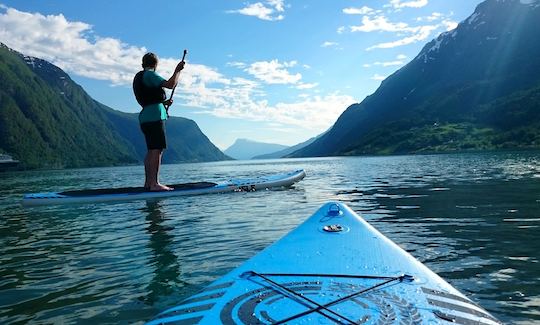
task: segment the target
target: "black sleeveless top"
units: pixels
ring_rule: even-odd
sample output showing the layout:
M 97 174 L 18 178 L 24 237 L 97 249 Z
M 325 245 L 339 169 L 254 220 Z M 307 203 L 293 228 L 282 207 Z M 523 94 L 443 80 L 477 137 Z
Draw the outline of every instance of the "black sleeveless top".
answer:
M 152 88 L 145 85 L 143 81 L 143 75 L 145 70 L 138 72 L 135 76 L 133 82 L 133 89 L 137 102 L 143 107 L 153 104 L 163 103 L 166 99 L 166 95 L 162 87 Z

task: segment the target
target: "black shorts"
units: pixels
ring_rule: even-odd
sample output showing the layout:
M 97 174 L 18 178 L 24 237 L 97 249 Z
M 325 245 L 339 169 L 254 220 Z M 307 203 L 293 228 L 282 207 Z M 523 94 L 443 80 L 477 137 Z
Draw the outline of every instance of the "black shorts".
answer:
M 166 149 L 166 142 L 165 129 L 164 120 L 152 122 L 147 122 L 140 124 L 141 129 L 145 137 L 146 142 L 148 151 L 149 150 L 157 149 L 161 150 Z

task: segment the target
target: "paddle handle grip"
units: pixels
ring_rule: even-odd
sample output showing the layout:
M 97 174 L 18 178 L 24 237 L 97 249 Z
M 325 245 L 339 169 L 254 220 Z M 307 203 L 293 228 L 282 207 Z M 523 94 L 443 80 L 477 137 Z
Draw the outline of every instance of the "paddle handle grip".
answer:
M 187 54 L 187 49 L 184 49 L 182 59 L 181 61 L 184 62 L 185 60 L 185 58 Z

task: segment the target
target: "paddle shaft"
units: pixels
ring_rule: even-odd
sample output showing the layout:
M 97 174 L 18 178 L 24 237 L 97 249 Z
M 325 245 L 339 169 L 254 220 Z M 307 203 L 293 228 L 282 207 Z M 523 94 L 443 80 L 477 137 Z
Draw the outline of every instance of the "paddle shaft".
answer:
M 187 54 L 187 50 L 185 49 L 184 48 L 183 55 L 181 62 L 184 62 Z M 173 89 L 170 96 L 169 101 L 172 100 L 176 87 L 176 84 L 173 88 Z M 170 105 L 170 104 L 166 106 L 165 106 L 167 114 L 167 116 L 169 115 L 168 112 Z

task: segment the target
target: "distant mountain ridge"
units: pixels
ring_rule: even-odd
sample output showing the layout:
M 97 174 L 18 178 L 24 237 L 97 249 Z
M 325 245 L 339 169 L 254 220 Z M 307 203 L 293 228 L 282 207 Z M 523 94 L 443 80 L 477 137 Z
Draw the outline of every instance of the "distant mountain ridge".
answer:
M 0 153 L 6 153 L 20 161 L 24 168 L 59 168 L 105 166 L 140 163 L 144 158 L 146 147 L 138 123 L 137 115 L 116 111 L 94 100 L 61 69 L 44 60 L 23 55 L 0 43 Z M 212 161 L 230 159 L 211 143 L 194 122 L 183 118 L 173 117 L 167 122 L 168 148 L 163 158 L 166 163 L 181 162 Z
M 257 156 L 263 155 L 276 152 L 288 148 L 287 146 L 276 144 L 260 142 L 255 141 L 246 139 L 237 139 L 233 145 L 232 145 L 224 151 L 225 154 L 235 159 L 242 160 L 247 160 L 252 159 Z
M 253 159 L 274 159 L 287 157 L 289 155 L 303 148 L 317 140 L 320 137 L 326 133 L 326 132 L 318 136 L 314 137 L 313 137 L 303 142 L 290 147 L 285 148 L 285 149 L 274 152 L 253 157 Z
M 488 0 L 478 5 L 474 13 L 454 30 L 442 34 L 427 44 L 416 58 L 382 82 L 377 91 L 358 104 L 351 105 L 338 119 L 329 132 L 313 143 L 291 154 L 296 157 L 342 155 L 381 154 L 519 148 L 540 148 L 540 49 L 540 1 Z

